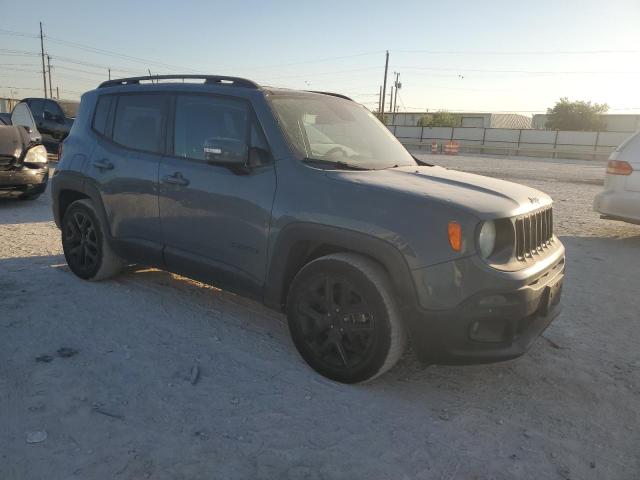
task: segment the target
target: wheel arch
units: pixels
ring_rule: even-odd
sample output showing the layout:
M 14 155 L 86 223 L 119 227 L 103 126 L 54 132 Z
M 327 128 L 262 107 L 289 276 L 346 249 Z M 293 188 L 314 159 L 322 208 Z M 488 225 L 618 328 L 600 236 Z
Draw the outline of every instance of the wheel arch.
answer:
M 63 175 L 61 171 L 61 174 L 56 176 L 52 186 L 52 200 L 54 221 L 58 227 L 60 227 L 66 210 L 75 200 L 86 199 L 91 200 L 95 208 L 96 213 L 100 218 L 103 225 L 107 226 L 106 235 L 111 239 L 111 234 L 106 214 L 100 193 L 96 187 L 79 175 L 74 174 L 70 175 Z
M 307 223 L 295 223 L 284 228 L 278 236 L 269 259 L 269 267 L 264 290 L 264 303 L 271 308 L 281 311 L 285 310 L 286 300 L 290 285 L 297 272 L 305 265 L 314 260 L 323 256 L 340 252 L 355 253 L 366 257 L 381 265 L 390 278 L 395 294 L 403 301 L 415 301 L 415 290 L 409 268 L 401 252 L 392 244 L 379 238 L 359 232 L 341 228 Z

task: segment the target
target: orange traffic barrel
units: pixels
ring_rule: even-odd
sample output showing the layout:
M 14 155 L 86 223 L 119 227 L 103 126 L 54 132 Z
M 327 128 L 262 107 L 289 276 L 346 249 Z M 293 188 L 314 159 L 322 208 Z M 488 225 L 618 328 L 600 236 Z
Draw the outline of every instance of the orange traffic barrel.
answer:
M 457 155 L 459 150 L 459 146 L 458 142 L 453 141 L 449 141 L 445 146 L 445 154 L 450 155 Z

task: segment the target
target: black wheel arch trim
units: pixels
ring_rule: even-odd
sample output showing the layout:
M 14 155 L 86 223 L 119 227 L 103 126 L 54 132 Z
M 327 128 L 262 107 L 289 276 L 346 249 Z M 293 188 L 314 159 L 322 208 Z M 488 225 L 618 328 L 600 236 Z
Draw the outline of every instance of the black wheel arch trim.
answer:
M 100 218 L 102 224 L 107 226 L 106 236 L 110 239 L 112 238 L 105 209 L 98 189 L 82 175 L 71 172 L 57 172 L 52 183 L 52 204 L 54 220 L 59 229 L 62 221 L 62 213 L 60 210 L 60 196 L 63 191 L 73 191 L 85 196 L 91 200 L 94 206 L 96 213 Z
M 409 267 L 402 253 L 392 244 L 384 240 L 364 233 L 337 227 L 304 222 L 295 222 L 286 226 L 279 232 L 275 245 L 270 249 L 269 264 L 263 295 L 265 305 L 276 310 L 284 311 L 289 287 L 296 274 L 303 266 L 316 258 L 332 253 L 343 252 L 351 252 L 368 257 L 379 263 L 388 273 L 396 294 L 402 302 L 417 302 L 416 292 Z

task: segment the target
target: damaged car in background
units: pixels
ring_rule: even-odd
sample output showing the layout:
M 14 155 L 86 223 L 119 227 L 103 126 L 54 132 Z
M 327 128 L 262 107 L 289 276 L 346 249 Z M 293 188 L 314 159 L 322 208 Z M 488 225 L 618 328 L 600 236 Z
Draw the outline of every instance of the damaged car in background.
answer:
M 28 105 L 21 101 L 15 107 L 11 116 L 11 125 L 0 125 L 0 197 L 9 197 L 27 200 L 34 200 L 45 191 L 49 175 L 47 153 Z

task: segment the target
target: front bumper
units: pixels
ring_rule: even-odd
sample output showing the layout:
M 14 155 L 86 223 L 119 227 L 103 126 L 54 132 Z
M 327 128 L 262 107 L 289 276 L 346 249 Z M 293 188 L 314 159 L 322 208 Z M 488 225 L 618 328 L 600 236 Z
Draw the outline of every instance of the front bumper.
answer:
M 640 224 L 640 192 L 629 191 L 625 190 L 605 190 L 594 197 L 594 210 L 602 215 L 603 218 L 617 220 L 625 221 L 636 224 Z
M 49 175 L 48 166 L 41 168 L 33 168 L 23 167 L 17 170 L 0 171 L 0 197 L 17 197 L 25 195 L 32 195 L 42 193 L 45 191 Z
M 486 363 L 511 359 L 524 354 L 535 340 L 561 311 L 560 302 L 565 269 L 564 249 L 560 244 L 560 249 L 550 258 L 554 261 L 543 271 L 525 280 L 513 280 L 511 286 L 507 288 L 505 279 L 493 283 L 489 277 L 481 289 L 454 307 L 443 310 L 426 310 L 420 306 L 408 307 L 404 313 L 409 322 L 413 347 L 418 357 L 423 361 L 448 364 Z

